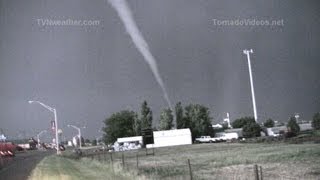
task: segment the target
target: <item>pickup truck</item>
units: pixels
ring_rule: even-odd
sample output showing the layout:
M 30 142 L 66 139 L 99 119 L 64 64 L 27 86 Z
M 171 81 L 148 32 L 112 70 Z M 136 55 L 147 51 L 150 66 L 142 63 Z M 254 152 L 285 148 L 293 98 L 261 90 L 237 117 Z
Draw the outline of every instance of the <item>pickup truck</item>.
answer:
M 196 138 L 195 141 L 197 143 L 211 143 L 215 142 L 215 138 L 213 138 L 209 136 L 201 136 L 200 138 Z
M 239 138 L 237 133 L 224 133 L 220 134 L 217 134 L 217 137 L 203 136 L 199 137 L 201 138 L 196 138 L 195 141 L 197 143 L 209 143 L 220 142 L 231 141 Z
M 224 133 L 220 134 L 217 134 L 217 137 L 214 138 L 215 142 L 219 142 L 230 141 L 240 138 L 239 137 L 237 133 Z

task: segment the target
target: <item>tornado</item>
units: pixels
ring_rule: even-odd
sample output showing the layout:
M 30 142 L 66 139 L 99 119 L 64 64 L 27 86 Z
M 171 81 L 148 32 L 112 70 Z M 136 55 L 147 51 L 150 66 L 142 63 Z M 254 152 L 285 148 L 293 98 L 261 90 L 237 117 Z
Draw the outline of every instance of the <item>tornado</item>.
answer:
M 117 13 L 124 25 L 127 32 L 130 36 L 133 42 L 138 50 L 142 55 L 145 61 L 149 66 L 157 82 L 161 88 L 165 99 L 168 104 L 169 108 L 173 111 L 171 102 L 170 101 L 169 97 L 162 79 L 159 72 L 158 68 L 157 63 L 149 48 L 149 47 L 142 34 L 138 28 L 135 21 L 131 11 L 126 1 L 127 0 L 108 0 L 109 4 L 115 9 Z

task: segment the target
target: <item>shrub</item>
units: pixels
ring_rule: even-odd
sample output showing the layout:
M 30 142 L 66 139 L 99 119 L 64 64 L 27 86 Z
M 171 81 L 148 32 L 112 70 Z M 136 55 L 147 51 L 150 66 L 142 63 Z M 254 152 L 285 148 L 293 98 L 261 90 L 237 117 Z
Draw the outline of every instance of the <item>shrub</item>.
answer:
M 312 124 L 312 126 L 315 130 L 319 130 L 320 128 L 320 113 L 318 112 L 319 113 L 315 113 L 313 117 Z
M 297 135 L 300 131 L 300 128 L 296 121 L 297 120 L 293 117 L 290 117 L 290 118 L 287 124 L 288 132 L 294 133 L 293 134 L 293 135 Z
M 243 127 L 243 136 L 246 138 L 256 137 L 260 137 L 261 136 L 260 131 L 261 133 L 261 129 L 260 125 L 254 122 L 247 124 Z
M 275 124 L 273 120 L 271 119 L 270 119 L 266 120 L 266 122 L 264 123 L 264 127 L 265 127 L 269 128 L 274 127 Z
M 232 127 L 235 128 L 242 128 L 246 125 L 248 124 L 255 123 L 255 119 L 252 117 L 243 117 L 239 119 L 236 119 L 236 120 L 232 122 Z

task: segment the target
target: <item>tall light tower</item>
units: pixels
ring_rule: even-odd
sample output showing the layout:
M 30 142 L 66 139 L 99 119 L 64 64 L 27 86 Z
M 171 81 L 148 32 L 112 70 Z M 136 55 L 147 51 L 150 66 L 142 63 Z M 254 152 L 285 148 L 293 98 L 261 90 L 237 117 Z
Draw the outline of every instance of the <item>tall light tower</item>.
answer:
M 250 57 L 250 53 L 253 53 L 253 50 L 251 49 L 249 50 L 243 50 L 243 53 L 247 55 L 248 62 L 249 74 L 250 78 L 251 90 L 252 96 L 253 108 L 255 121 L 257 122 L 257 112 L 256 107 L 255 96 L 253 82 L 252 73 L 251 64 Z

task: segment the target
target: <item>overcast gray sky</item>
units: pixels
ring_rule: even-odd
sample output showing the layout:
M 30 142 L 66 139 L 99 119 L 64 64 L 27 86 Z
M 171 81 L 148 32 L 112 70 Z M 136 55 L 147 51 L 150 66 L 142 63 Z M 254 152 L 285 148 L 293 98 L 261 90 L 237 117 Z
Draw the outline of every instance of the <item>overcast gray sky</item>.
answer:
M 215 123 L 221 121 L 223 112 L 229 112 L 232 120 L 244 116 L 253 116 L 247 60 L 242 50 L 252 48 L 255 52 L 251 55 L 258 115 L 258 120 L 263 121 L 268 117 L 284 122 L 295 112 L 300 113 L 301 118 L 310 120 L 313 114 L 320 110 L 320 45 L 320 3 L 315 0 L 303 1 L 279 0 L 263 1 L 247 0 L 239 2 L 232 1 L 152 0 L 130 0 L 129 4 L 138 26 L 149 45 L 151 51 L 156 60 L 170 99 L 174 104 L 180 101 L 185 105 L 192 103 L 202 104 L 210 108 Z M 40 0 L 0 0 L 0 126 L 10 137 L 33 135 L 42 130 L 49 128 L 53 116 L 50 112 L 38 105 L 29 105 L 27 100 L 39 100 L 57 109 L 59 126 L 67 137 L 77 134 L 75 130 L 67 128 L 67 123 L 87 127 L 83 132 L 84 136 L 91 138 L 99 136 L 98 129 L 103 125 L 102 121 L 114 112 L 126 109 L 138 111 L 143 100 L 147 100 L 154 112 L 154 119 L 158 121 L 160 110 L 168 106 L 161 90 L 148 66 L 132 42 L 115 10 L 104 0 L 87 1 L 83 0 L 56 1 Z M 243 19 L 256 20 L 280 20 L 284 25 L 271 26 L 243 25 L 224 26 L 215 24 L 213 19 L 234 21 Z M 97 20 L 100 24 L 93 26 L 44 26 L 40 24 L 46 20 Z

